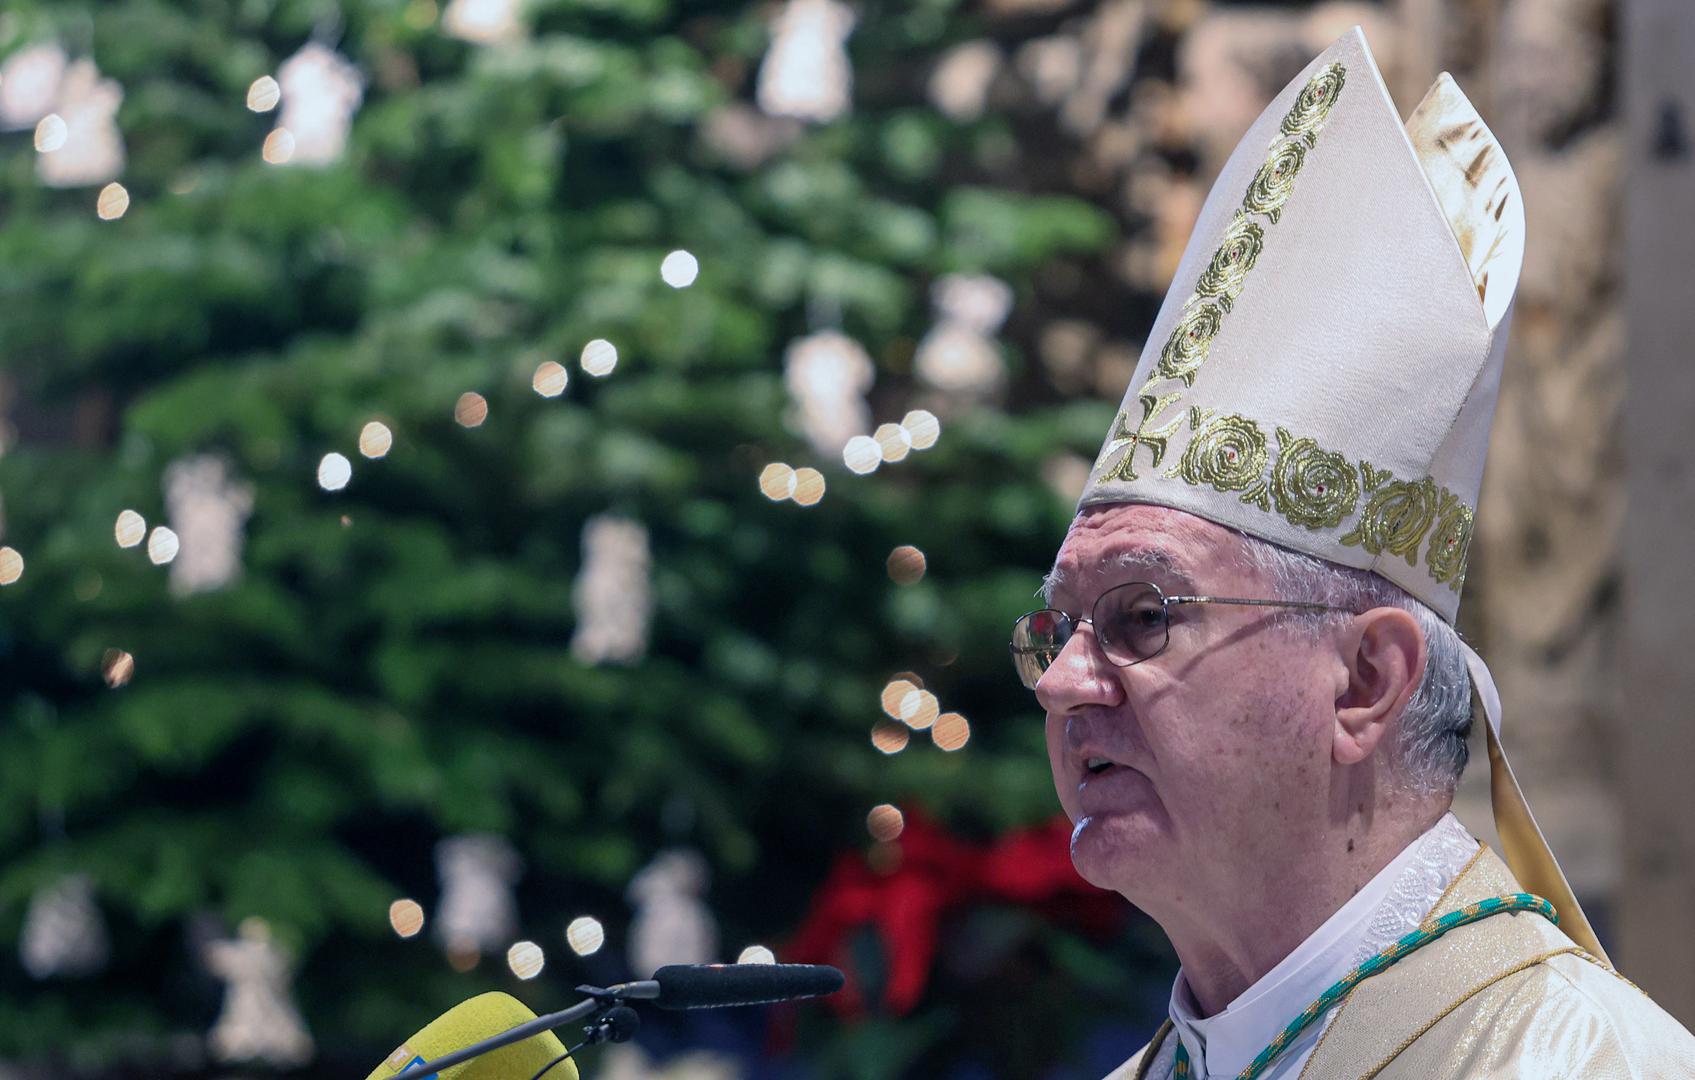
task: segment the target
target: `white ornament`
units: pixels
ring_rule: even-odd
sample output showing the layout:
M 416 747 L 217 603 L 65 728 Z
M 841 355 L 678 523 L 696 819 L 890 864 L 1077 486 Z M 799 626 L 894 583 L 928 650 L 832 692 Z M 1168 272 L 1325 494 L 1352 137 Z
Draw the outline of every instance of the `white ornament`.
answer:
M 179 538 L 179 556 L 171 562 L 170 581 L 174 591 L 183 595 L 220 588 L 240 575 L 244 526 L 253 506 L 253 491 L 251 485 L 235 480 L 225 459 L 210 454 L 181 459 L 168 466 L 164 474 L 165 503 L 170 526 Z
M 108 938 L 103 918 L 95 902 L 92 882 L 86 875 L 70 874 L 37 891 L 32 897 L 24 921 L 20 945 L 20 959 L 23 967 L 35 979 L 94 974 L 105 966 L 108 955 Z
M 871 414 L 864 397 L 874 382 L 875 368 L 870 356 L 859 343 L 837 331 L 824 331 L 792 342 L 785 353 L 785 383 L 795 408 L 795 418 L 802 432 L 819 454 L 830 459 L 840 455 L 849 440 L 870 428 Z
M 290 961 L 272 941 L 268 927 L 262 919 L 249 918 L 242 921 L 235 939 L 209 942 L 204 949 L 207 967 L 227 984 L 221 1012 L 207 1038 L 212 1057 L 219 1062 L 241 1062 L 256 1061 L 284 1067 L 298 1066 L 312 1060 L 314 1043 L 296 1007 L 289 998 Z
M 327 47 L 311 41 L 281 65 L 277 76 L 282 92 L 282 107 L 275 130 L 291 135 L 292 152 L 285 159 L 295 164 L 323 165 L 337 160 L 343 153 L 353 117 L 362 99 L 363 81 L 354 65 Z
M 627 663 L 639 660 L 645 653 L 652 605 L 648 530 L 638 522 L 610 515 L 599 515 L 586 522 L 582 536 L 583 561 L 574 586 L 574 605 L 578 619 L 570 649 L 580 659 L 589 663 L 618 662 Z
M 512 889 L 522 872 L 522 859 L 507 841 L 493 834 L 466 834 L 441 840 L 434 854 L 442 890 L 435 925 L 438 938 L 449 953 L 466 955 L 498 952 L 510 942 L 517 930 L 517 911 Z
M 442 24 L 444 31 L 450 35 L 478 44 L 489 45 L 518 40 L 522 35 L 522 27 L 518 18 L 521 0 L 452 0 L 443 15 Z
M 0 68 L 0 129 L 17 131 L 32 128 L 44 117 L 53 111 L 58 101 L 60 84 L 67 65 L 67 57 L 63 49 L 53 43 L 43 43 L 15 52 Z
M 717 924 L 702 899 L 708 884 L 709 873 L 706 862 L 696 851 L 674 850 L 661 853 L 631 880 L 626 896 L 636 910 L 629 929 L 630 940 L 628 956 L 631 970 L 644 979 L 659 968 L 671 964 L 699 964 L 715 962 L 718 946 Z
M 932 288 L 932 299 L 940 319 L 919 344 L 914 364 L 920 377 L 932 386 L 956 398 L 973 402 L 993 397 L 1004 385 L 1006 374 L 999 347 L 993 338 L 1010 311 L 1013 293 L 1006 283 L 987 275 L 954 275 L 943 276 Z
M 84 58 L 71 64 L 60 81 L 53 110 L 65 123 L 65 139 L 58 150 L 36 155 L 37 176 L 47 185 L 61 188 L 99 185 L 114 180 L 122 171 L 125 160 L 124 144 L 115 117 L 124 95 L 116 81 L 101 78 L 93 62 Z
M 856 19 L 849 8 L 835 0 L 787 0 L 773 26 L 773 41 L 759 68 L 755 97 L 762 111 L 774 116 L 790 116 L 818 122 L 832 120 L 848 110 L 851 101 L 852 71 L 845 44 Z

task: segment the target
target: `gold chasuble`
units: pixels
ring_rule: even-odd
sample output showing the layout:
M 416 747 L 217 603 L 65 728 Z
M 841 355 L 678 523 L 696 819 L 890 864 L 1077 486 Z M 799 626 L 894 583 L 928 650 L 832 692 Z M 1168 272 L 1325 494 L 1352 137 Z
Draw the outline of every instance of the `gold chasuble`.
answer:
M 1465 1077 L 1510 1080 L 1681 1080 L 1695 1077 L 1695 1038 L 1633 985 L 1533 912 L 1505 913 L 1454 929 L 1361 984 L 1342 1001 L 1301 1073 L 1301 1080 L 1458 1080 Z M 1524 891 L 1505 865 L 1486 847 L 1426 917 L 1425 924 L 1480 900 Z M 1167 1023 L 1148 1045 L 1107 1080 L 1165 1080 L 1174 1073 L 1176 1042 Z

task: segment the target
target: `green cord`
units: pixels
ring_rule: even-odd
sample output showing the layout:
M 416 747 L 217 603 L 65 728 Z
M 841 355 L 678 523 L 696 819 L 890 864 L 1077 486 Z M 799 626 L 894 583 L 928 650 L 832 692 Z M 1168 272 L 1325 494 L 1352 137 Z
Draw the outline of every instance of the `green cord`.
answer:
M 1478 921 L 1501 912 L 1528 911 L 1541 915 L 1558 926 L 1558 915 L 1547 899 L 1526 893 L 1519 893 L 1485 899 L 1454 911 L 1407 934 L 1381 952 L 1362 963 L 1334 984 L 1283 1029 L 1238 1076 L 1235 1080 L 1256 1080 L 1301 1033 L 1364 980 L 1385 970 L 1399 960 L 1457 927 Z M 1174 1078 L 1185 1080 L 1190 1076 L 1190 1060 L 1185 1046 L 1180 1041 L 1176 1052 Z

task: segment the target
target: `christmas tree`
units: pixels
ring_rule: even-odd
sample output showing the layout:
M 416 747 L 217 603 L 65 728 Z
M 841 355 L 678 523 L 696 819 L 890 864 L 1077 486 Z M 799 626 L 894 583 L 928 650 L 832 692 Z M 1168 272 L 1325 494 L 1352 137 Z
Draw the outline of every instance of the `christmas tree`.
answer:
M 981 843 L 1056 813 L 1037 708 L 1009 671 L 1005 639 L 1053 554 L 1111 403 L 1068 398 L 1032 356 L 1048 271 L 1095 275 L 1120 223 L 1072 194 L 1042 152 L 1066 139 L 1038 121 L 934 103 L 936 63 L 979 29 L 954 4 L 672 3 L 665 0 L 346 0 L 22 2 L 0 26 L 0 366 L 7 390 L 0 660 L 0 927 L 27 953 L 32 911 L 94 914 L 110 944 L 93 958 L 41 945 L 36 969 L 1 964 L 0 1056 L 77 1073 L 194 1071 L 221 1004 L 208 952 L 256 925 L 294 966 L 292 989 L 325 1076 L 362 1072 L 438 1011 L 491 987 L 558 1009 L 577 983 L 627 977 L 631 877 L 668 847 L 699 850 L 723 960 L 791 934 L 841 851 L 891 852 L 904 810 Z M 1063 922 L 1011 903 L 970 917 L 971 947 L 1010 958 L 1051 1011 L 984 1027 L 984 994 L 947 975 L 908 1014 L 837 1023 L 806 1013 L 791 1054 L 823 1075 L 888 1076 L 981 1064 L 1025 1076 L 1079 1059 L 1087 1020 L 1121 1014 L 1133 944 L 1096 945 Z M 515 890 L 516 925 L 443 933 L 443 841 L 492 842 Z M 537 942 L 547 965 L 535 975 L 492 941 Z M 91 901 L 72 910 L 52 891 L 80 878 Z M 608 942 L 565 940 L 575 917 Z

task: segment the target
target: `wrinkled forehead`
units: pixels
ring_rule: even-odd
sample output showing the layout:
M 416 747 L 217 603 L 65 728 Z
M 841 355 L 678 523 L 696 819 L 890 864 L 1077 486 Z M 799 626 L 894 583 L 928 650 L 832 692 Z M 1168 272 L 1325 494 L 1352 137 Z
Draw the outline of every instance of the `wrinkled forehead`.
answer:
M 1187 512 L 1149 504 L 1111 504 L 1086 507 L 1073 520 L 1042 590 L 1049 603 L 1079 600 L 1118 580 L 1148 579 L 1168 591 L 1192 591 L 1201 580 L 1213 587 L 1223 568 L 1241 566 L 1242 539 L 1236 532 Z

